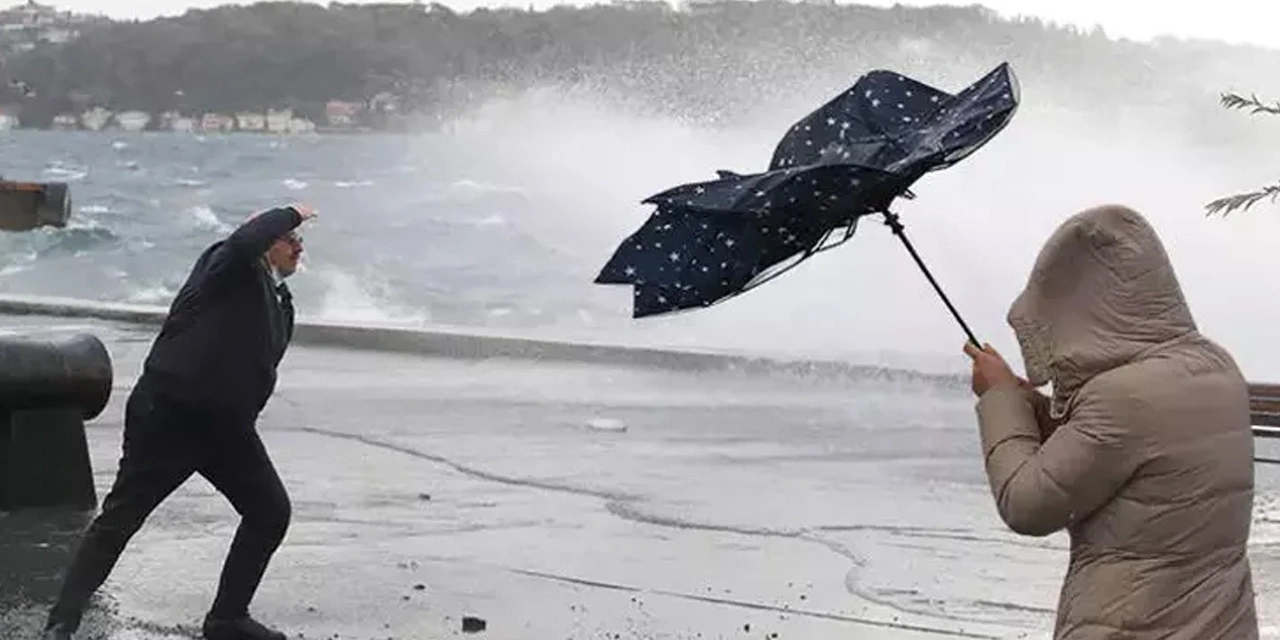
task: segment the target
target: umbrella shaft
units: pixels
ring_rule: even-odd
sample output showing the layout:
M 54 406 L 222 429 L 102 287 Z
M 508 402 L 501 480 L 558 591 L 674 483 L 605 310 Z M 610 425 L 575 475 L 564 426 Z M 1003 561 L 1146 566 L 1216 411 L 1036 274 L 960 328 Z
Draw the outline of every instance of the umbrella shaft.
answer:
M 886 223 L 901 241 L 911 256 L 959 325 L 966 334 L 971 343 L 980 348 L 981 344 L 965 322 L 956 308 L 942 289 L 905 234 L 904 228 L 896 214 L 886 211 L 883 213 Z

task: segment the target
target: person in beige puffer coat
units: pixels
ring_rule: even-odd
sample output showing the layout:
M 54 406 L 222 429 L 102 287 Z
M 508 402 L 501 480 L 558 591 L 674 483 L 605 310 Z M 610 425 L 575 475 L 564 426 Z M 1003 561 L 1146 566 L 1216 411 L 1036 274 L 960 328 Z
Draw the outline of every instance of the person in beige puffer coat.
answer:
M 1070 538 L 1069 563 L 1058 604 L 1054 640 L 1252 640 L 1259 637 L 1250 564 L 1246 554 L 1253 504 L 1253 446 L 1246 383 L 1230 354 L 1199 332 L 1161 241 L 1143 216 L 1123 206 L 1103 206 L 1079 213 L 1062 224 L 1042 249 L 1026 286 L 1007 314 L 1022 349 L 1028 378 L 1017 378 L 994 349 L 965 345 L 974 363 L 973 384 L 986 470 L 1000 517 L 1014 532 L 1043 537 L 1066 528 Z M 1051 398 L 1035 390 L 1051 383 Z

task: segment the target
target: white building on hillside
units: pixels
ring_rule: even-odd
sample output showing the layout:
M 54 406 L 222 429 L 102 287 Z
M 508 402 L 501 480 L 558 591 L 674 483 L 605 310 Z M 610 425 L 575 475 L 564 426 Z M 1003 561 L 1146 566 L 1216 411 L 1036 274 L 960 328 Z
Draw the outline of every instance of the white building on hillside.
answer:
M 99 106 L 91 109 L 81 114 L 80 119 L 83 126 L 87 129 L 93 131 L 101 131 L 112 119 L 114 113 L 104 108 Z
M 120 113 L 115 116 L 116 125 L 125 131 L 136 132 L 144 130 L 151 121 L 151 116 L 148 112 L 134 110 Z
M 201 119 L 200 130 L 207 132 L 227 132 L 234 131 L 236 122 L 234 118 L 220 113 L 204 113 Z
M 292 109 L 277 110 L 273 109 L 267 112 L 266 121 L 267 130 L 273 133 L 286 133 L 290 130 L 290 126 L 293 119 L 293 113 Z
M 289 123 L 288 132 L 292 134 L 299 134 L 314 133 L 316 130 L 316 124 L 309 119 L 296 117 L 291 119 Z
M 258 132 L 266 130 L 267 126 L 267 119 L 265 114 L 261 112 L 241 112 L 236 115 L 237 124 L 239 131 L 245 131 Z
M 179 111 L 169 111 L 162 114 L 160 128 L 177 132 L 190 132 L 194 130 L 196 123 L 194 119 L 189 117 L 183 116 Z

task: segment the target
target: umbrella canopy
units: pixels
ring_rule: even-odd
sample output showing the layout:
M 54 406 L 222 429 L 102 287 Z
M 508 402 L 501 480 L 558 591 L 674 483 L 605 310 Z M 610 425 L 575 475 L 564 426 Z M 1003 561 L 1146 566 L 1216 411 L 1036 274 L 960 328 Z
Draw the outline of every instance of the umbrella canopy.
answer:
M 897 73 L 878 69 L 863 76 L 852 87 L 794 124 L 779 142 L 766 172 L 745 175 L 721 170 L 717 180 L 682 185 L 647 198 L 643 203 L 656 205 L 656 210 L 641 228 L 621 243 L 594 282 L 601 284 L 630 284 L 634 286 L 633 318 L 709 306 L 758 286 L 820 251 L 847 241 L 862 216 L 881 212 L 892 225 L 897 225 L 888 210 L 897 197 L 912 197 L 907 189 L 926 173 L 953 165 L 979 148 L 1005 127 L 1017 108 L 1019 93 L 1015 76 L 1006 62 L 955 96 Z

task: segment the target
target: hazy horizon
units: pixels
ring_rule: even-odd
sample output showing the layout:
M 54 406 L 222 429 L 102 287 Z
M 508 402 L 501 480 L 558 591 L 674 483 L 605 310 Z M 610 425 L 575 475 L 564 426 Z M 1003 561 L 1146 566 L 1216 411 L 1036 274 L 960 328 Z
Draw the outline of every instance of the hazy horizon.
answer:
M 1024 15 L 1085 28 L 1100 26 L 1112 37 L 1146 40 L 1160 36 L 1218 40 L 1226 42 L 1280 48 L 1280 35 L 1273 27 L 1280 19 L 1280 5 L 1265 5 L 1249 0 L 1220 0 L 1212 4 L 1178 4 L 1152 0 L 1131 0 L 1122 4 L 1105 0 L 986 0 L 980 3 L 1007 17 Z M 252 4 L 252 2 L 226 2 L 222 0 L 58 0 L 50 3 L 61 8 L 82 12 L 104 14 L 116 19 L 148 19 L 164 15 L 178 15 L 191 8 L 203 8 L 231 4 Z M 511 0 L 507 2 L 478 2 L 470 0 L 448 0 L 440 3 L 460 11 L 467 11 L 484 6 L 513 6 L 543 9 L 558 5 L 586 5 L 603 3 L 592 0 Z M 972 4 L 967 2 L 940 2 L 924 0 L 859 0 L 859 4 L 890 6 L 896 3 L 917 6 Z M 355 4 L 372 0 L 346 0 Z

